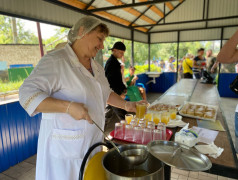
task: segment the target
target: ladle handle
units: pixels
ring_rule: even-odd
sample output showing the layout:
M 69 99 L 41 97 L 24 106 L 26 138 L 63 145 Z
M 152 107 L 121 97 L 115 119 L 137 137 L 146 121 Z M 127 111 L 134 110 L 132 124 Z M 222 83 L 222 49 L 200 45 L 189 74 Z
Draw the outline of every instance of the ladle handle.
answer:
M 93 122 L 104 135 L 107 139 L 108 137 L 108 140 L 119 153 L 120 153 L 120 151 L 116 145 L 112 142 L 103 130 L 99 127 L 97 123 L 96 124 L 94 120 L 92 120 Z
M 108 137 L 100 127 L 101 126 L 97 125 L 98 124 L 94 122 L 96 121 L 92 120 L 93 122 L 97 127 L 104 135 L 106 137 L 109 139 Z

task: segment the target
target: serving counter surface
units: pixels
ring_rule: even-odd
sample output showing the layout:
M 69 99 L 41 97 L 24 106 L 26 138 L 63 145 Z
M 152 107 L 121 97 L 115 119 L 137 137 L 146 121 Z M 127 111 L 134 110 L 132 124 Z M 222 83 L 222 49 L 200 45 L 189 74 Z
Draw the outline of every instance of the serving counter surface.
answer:
M 183 79 L 177 83 L 169 89 L 161 96 L 152 103 L 152 105 L 158 103 L 178 104 L 182 105 L 185 101 L 205 104 L 218 106 L 217 118 L 216 119 L 220 121 L 223 126 L 225 130 L 224 132 L 219 132 L 214 144 L 224 149 L 223 153 L 216 159 L 209 157 L 213 165 L 211 169 L 207 172 L 210 173 L 215 174 L 232 178 L 238 179 L 238 162 L 234 147 L 226 121 L 225 117 L 223 115 L 222 110 L 220 107 L 220 97 L 218 93 L 217 89 L 215 85 L 205 84 L 200 83 L 200 81 L 196 80 L 187 79 Z M 197 119 L 185 117 L 183 117 L 183 122 L 189 123 L 189 127 L 197 126 Z M 175 133 L 182 128 L 172 128 L 171 130 Z M 123 142 L 115 141 L 118 143 L 122 143 Z M 174 139 L 172 136 L 172 142 Z M 169 179 L 168 177 L 165 179 Z

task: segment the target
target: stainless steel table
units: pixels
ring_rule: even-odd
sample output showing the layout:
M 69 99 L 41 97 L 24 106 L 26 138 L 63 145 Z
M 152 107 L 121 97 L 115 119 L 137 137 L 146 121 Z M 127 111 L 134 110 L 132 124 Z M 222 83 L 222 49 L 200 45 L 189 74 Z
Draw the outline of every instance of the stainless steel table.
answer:
M 223 153 L 216 159 L 209 157 L 212 163 L 212 168 L 206 172 L 218 175 L 238 179 L 238 161 L 227 124 L 224 116 L 220 107 L 220 97 L 218 93 L 217 89 L 215 85 L 205 84 L 200 83 L 200 81 L 191 79 L 183 79 L 174 85 L 169 89 L 161 96 L 151 104 L 155 104 L 159 102 L 162 103 L 183 104 L 185 100 L 186 101 L 201 103 L 218 106 L 217 120 L 219 120 L 225 129 L 225 132 L 219 132 L 217 137 L 214 143 L 219 147 L 224 148 Z M 190 127 L 197 126 L 197 119 L 184 117 L 182 121 L 189 123 Z M 165 166 L 165 180 L 170 179 L 170 174 L 171 170 L 169 166 Z M 172 128 L 173 135 L 182 128 Z M 121 144 L 125 143 L 125 142 L 114 140 L 116 143 Z M 172 137 L 172 142 L 175 137 Z
M 152 104 L 154 104 L 159 102 L 166 103 L 183 104 L 184 101 L 188 101 L 197 103 L 201 103 L 218 106 L 217 120 L 219 120 L 225 129 L 227 131 L 219 132 L 214 143 L 219 147 L 224 148 L 223 153 L 216 159 L 209 157 L 213 165 L 211 169 L 206 172 L 214 174 L 228 177 L 238 179 L 238 162 L 236 154 L 230 133 L 227 124 L 226 120 L 220 107 L 220 97 L 218 93 L 217 89 L 215 85 L 207 84 L 203 84 L 199 82 L 201 81 L 195 80 L 183 79 L 177 83 L 173 86 L 165 93 Z M 182 121 L 189 123 L 189 127 L 197 126 L 197 119 L 184 117 Z M 172 128 L 173 132 L 179 131 L 182 128 Z

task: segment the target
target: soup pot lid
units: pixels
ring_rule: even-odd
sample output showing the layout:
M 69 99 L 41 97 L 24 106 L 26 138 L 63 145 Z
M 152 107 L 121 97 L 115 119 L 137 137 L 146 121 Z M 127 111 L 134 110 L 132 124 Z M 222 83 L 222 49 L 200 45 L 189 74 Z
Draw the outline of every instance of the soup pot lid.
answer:
M 213 166 L 212 165 L 211 161 L 204 155 L 200 153 L 196 150 L 187 146 L 182 145 L 178 143 L 170 141 L 151 141 L 147 146 L 148 149 L 151 154 L 158 159 L 168 165 L 179 169 L 193 171 L 204 171 L 209 169 Z

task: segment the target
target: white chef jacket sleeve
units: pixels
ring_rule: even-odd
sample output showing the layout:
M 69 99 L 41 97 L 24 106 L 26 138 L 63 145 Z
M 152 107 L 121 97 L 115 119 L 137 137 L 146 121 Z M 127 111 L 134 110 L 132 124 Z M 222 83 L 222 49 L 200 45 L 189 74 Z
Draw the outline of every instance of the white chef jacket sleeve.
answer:
M 52 93 L 57 91 L 59 88 L 59 82 L 60 80 L 59 73 L 57 70 L 58 62 L 56 58 L 55 60 L 52 56 L 46 55 L 39 62 L 30 75 L 24 82 L 20 88 L 19 91 L 19 101 L 21 105 L 27 112 L 30 116 L 35 116 L 38 112 L 35 111 L 38 106 L 45 98 L 49 97 Z

